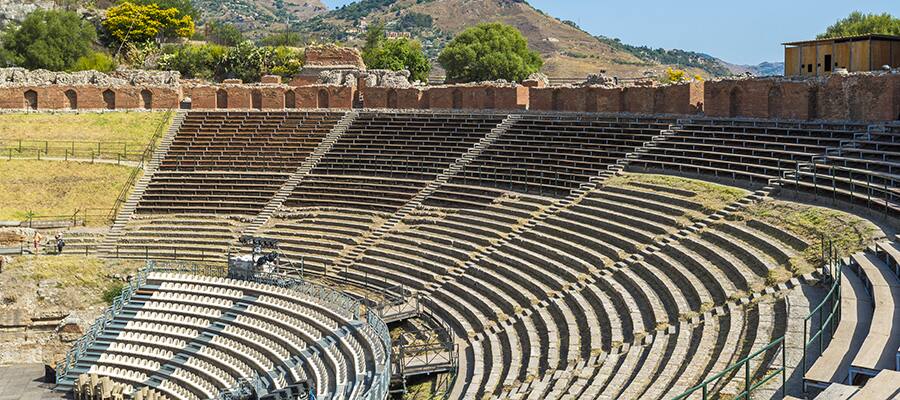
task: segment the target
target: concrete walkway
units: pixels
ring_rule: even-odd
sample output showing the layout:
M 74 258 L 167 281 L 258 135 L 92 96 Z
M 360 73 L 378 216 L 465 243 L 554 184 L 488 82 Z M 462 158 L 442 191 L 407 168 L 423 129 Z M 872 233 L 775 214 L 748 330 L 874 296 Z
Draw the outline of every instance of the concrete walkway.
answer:
M 65 395 L 58 393 L 52 391 L 53 384 L 43 382 L 44 376 L 44 364 L 15 364 L 0 367 L 0 400 L 33 400 L 56 399 L 66 399 Z

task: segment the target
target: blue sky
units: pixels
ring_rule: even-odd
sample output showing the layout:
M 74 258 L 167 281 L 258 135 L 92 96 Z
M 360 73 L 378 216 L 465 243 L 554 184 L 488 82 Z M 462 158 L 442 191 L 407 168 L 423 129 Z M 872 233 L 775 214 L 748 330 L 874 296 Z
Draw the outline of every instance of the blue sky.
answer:
M 733 63 L 754 64 L 764 61 L 783 61 L 783 49 L 780 43 L 813 38 L 830 24 L 855 10 L 880 13 L 888 12 L 900 18 L 900 0 L 753 0 L 749 1 L 731 0 L 699 0 L 688 2 L 665 0 L 638 0 L 609 2 L 602 0 L 529 0 L 530 4 L 554 16 L 575 21 L 584 29 L 593 34 L 620 38 L 626 43 L 653 47 L 674 48 L 704 52 Z M 353 2 L 351 0 L 323 0 L 328 6 L 334 7 Z

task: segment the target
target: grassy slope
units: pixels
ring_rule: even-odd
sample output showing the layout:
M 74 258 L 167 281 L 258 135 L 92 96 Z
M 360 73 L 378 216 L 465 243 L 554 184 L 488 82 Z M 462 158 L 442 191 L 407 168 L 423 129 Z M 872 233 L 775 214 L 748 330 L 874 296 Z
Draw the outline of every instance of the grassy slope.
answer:
M 0 220 L 23 220 L 27 211 L 31 210 L 40 215 L 72 215 L 76 209 L 90 208 L 95 209 L 108 209 L 112 207 L 118 194 L 133 168 L 106 164 L 94 164 L 70 162 L 23 160 L 4 161 L 0 161 Z
M 137 145 L 146 146 L 165 114 L 158 112 L 118 112 L 114 113 L 54 114 L 43 113 L 21 114 L 0 114 L 0 142 L 8 142 L 15 139 L 34 140 L 85 141 L 111 141 L 128 142 Z
M 878 238 L 883 237 L 883 233 L 876 225 L 869 221 L 851 214 L 827 208 L 778 200 L 772 200 L 752 205 L 732 218 L 737 219 L 755 219 L 780 228 L 807 242 L 810 246 L 790 263 L 791 273 L 801 275 L 812 271 L 824 263 L 821 256 L 821 239 L 822 235 L 832 238 L 841 257 L 845 257 L 864 250 Z

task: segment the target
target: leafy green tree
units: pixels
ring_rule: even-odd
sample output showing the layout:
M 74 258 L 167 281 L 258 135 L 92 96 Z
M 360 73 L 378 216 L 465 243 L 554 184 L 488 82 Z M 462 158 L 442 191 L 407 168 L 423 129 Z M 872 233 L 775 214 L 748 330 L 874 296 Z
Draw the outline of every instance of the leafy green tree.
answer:
M 200 12 L 194 5 L 192 0 L 121 0 L 120 4 L 126 1 L 130 1 L 137 5 L 147 6 L 148 5 L 156 5 L 161 9 L 167 9 L 174 8 L 180 11 L 176 18 L 181 18 L 184 16 L 190 16 L 196 22 L 200 17 Z
M 19 26 L 11 26 L 1 36 L 2 50 L 0 54 L 0 64 L 15 65 L 31 69 L 44 69 L 59 71 L 70 69 L 80 57 L 87 55 L 97 37 L 95 28 L 72 11 L 36 10 L 27 16 Z
M 192 37 L 195 28 L 193 20 L 190 16 L 186 15 L 179 17 L 180 11 L 174 8 L 162 9 L 157 4 L 139 5 L 127 1 L 107 10 L 106 16 L 101 24 L 113 38 L 121 43 L 131 42 L 136 43 L 150 42 L 159 37 Z
M 164 70 L 172 70 L 179 71 L 186 78 L 212 80 L 216 78 L 218 72 L 218 66 L 225 57 L 228 51 L 226 47 L 215 45 L 191 45 L 179 46 L 169 45 L 162 49 L 164 54 L 160 58 L 158 64 L 159 69 Z
M 73 71 L 80 71 L 93 70 L 101 72 L 109 72 L 114 71 L 117 67 L 116 61 L 109 55 L 103 52 L 91 52 L 90 54 L 81 57 L 77 60 L 72 68 Z
M 370 55 L 387 40 L 385 27 L 383 23 L 374 23 L 368 26 L 366 34 L 366 40 L 363 49 L 362 54 L 364 61 L 368 64 L 366 57 L 368 53 Z
M 218 45 L 231 46 L 236 46 L 244 41 L 243 35 L 239 29 L 232 24 L 215 21 L 208 23 L 206 39 L 210 42 Z
M 372 69 L 387 69 L 397 71 L 404 69 L 410 71 L 410 80 L 427 82 L 428 77 L 431 70 L 431 65 L 424 53 L 421 44 L 417 41 L 404 38 L 399 39 L 383 41 L 378 47 L 369 50 L 368 54 L 364 54 L 364 58 L 367 68 Z
M 826 29 L 826 32 L 817 36 L 820 39 L 824 39 L 838 37 L 871 34 L 900 35 L 900 18 L 894 18 L 890 13 L 876 14 L 865 14 L 855 11 L 845 18 L 838 21 Z
M 528 42 L 518 29 L 501 23 L 484 23 L 465 30 L 450 42 L 440 54 L 438 60 L 447 72 L 447 79 L 451 82 L 469 82 L 504 79 L 510 81 L 521 81 L 542 68 L 543 62 L 538 53 L 528 49 Z

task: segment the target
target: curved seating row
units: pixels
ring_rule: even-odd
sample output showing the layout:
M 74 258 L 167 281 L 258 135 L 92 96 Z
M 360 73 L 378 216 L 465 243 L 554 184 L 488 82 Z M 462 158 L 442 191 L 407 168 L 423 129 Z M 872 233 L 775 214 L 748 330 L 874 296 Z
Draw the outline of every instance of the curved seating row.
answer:
M 141 288 L 95 341 L 69 374 L 85 373 L 104 376 L 136 388 L 149 387 L 173 399 L 197 399 L 216 398 L 220 391 L 234 387 L 240 379 L 252 379 L 258 375 L 273 391 L 308 381 L 321 398 L 355 398 L 372 388 L 375 369 L 384 370 L 387 357 L 382 339 L 362 321 L 322 299 L 290 289 L 246 281 L 193 275 L 152 272 Z

